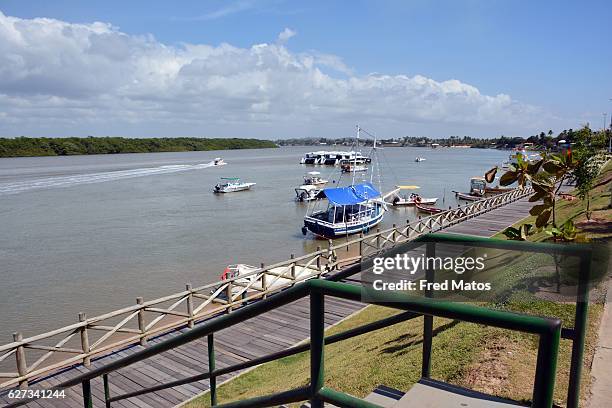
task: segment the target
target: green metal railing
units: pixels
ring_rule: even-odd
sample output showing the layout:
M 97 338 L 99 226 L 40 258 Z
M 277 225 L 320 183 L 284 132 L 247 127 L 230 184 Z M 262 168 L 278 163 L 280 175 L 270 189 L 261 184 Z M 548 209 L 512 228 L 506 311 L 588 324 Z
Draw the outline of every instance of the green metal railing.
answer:
M 85 408 L 92 407 L 91 380 L 102 376 L 104 388 L 104 401 L 107 408 L 114 402 L 197 381 L 209 379 L 211 404 L 217 406 L 216 379 L 221 376 L 281 358 L 310 350 L 311 366 L 311 385 L 276 394 L 218 406 L 226 407 L 267 406 L 309 400 L 317 407 L 326 401 L 340 406 L 359 407 L 373 407 L 374 405 L 323 386 L 324 372 L 323 360 L 324 346 L 422 316 L 424 320 L 422 359 L 422 377 L 430 377 L 433 330 L 433 317 L 437 316 L 535 334 L 540 337 L 532 401 L 534 407 L 551 407 L 552 401 L 557 355 L 560 337 L 572 341 L 572 351 L 568 397 L 568 407 L 578 407 L 580 380 L 583 357 L 588 309 L 588 294 L 591 251 L 589 247 L 509 241 L 440 234 L 430 234 L 414 242 L 397 245 L 380 256 L 405 251 L 418 245 L 425 245 L 427 256 L 434 256 L 437 243 L 533 252 L 543 252 L 579 256 L 581 269 L 574 328 L 562 328 L 559 320 L 484 308 L 470 304 L 444 301 L 427 298 L 432 293 L 425 293 L 425 298 L 390 292 L 385 299 L 372 303 L 405 310 L 397 315 L 326 337 L 323 336 L 324 296 L 331 296 L 363 302 L 361 287 L 323 280 L 314 280 L 299 284 L 269 297 L 207 321 L 186 332 L 59 384 L 56 388 L 67 388 L 81 384 Z M 303 344 L 224 368 L 215 368 L 214 333 L 307 296 L 311 303 L 311 344 Z M 203 373 L 136 391 L 112 396 L 108 375 L 132 364 L 204 337 L 208 340 L 208 372 Z M 362 263 L 346 268 L 332 278 L 338 280 L 355 274 L 372 266 L 372 259 L 365 259 Z M 434 280 L 434 270 L 427 270 L 425 276 L 430 281 Z M 28 402 L 24 400 L 8 406 L 15 407 Z
M 83 389 L 84 407 L 89 408 L 93 406 L 90 380 L 102 376 L 104 381 L 106 406 L 111 407 L 111 402 L 132 397 L 134 393 L 111 398 L 108 383 L 108 374 L 137 362 L 206 336 L 211 336 L 216 332 L 301 298 L 310 296 L 311 317 L 310 321 L 311 339 L 310 343 L 311 379 L 309 386 L 286 391 L 281 393 L 225 404 L 218 407 L 261 407 L 310 400 L 314 408 L 321 407 L 324 401 L 348 407 L 373 407 L 377 406 L 351 396 L 324 387 L 324 345 L 341 339 L 345 336 L 355 336 L 360 331 L 373 329 L 361 327 L 349 334 L 344 333 L 324 338 L 324 296 L 332 296 L 357 301 L 361 300 L 361 288 L 350 284 L 319 280 L 312 280 L 240 309 L 229 315 L 221 316 L 178 336 L 160 343 L 60 384 L 57 388 L 66 388 L 81 384 Z M 561 323 L 558 319 L 545 318 L 483 308 L 469 304 L 454 303 L 410 296 L 398 293 L 390 293 L 387 301 L 375 303 L 408 311 L 387 320 L 382 324 L 378 322 L 378 328 L 383 327 L 421 315 L 441 317 L 482 324 L 539 335 L 539 344 L 535 379 L 532 396 L 534 407 L 552 407 L 552 401 Z M 207 378 L 216 378 L 222 371 L 216 370 L 213 363 Z M 214 348 L 212 337 L 209 337 L 209 354 L 214 362 Z M 211 381 L 211 402 L 216 405 L 215 386 Z M 160 387 L 152 387 L 145 392 L 151 392 Z M 23 402 L 11 406 L 21 406 Z

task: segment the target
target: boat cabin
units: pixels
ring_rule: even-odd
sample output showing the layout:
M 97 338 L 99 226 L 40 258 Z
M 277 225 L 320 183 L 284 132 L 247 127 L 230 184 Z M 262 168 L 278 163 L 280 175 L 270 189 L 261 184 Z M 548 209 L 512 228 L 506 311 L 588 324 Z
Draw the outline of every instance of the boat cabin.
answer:
M 477 177 L 472 177 L 470 181 L 470 194 L 476 196 L 482 196 L 485 194 L 486 186 L 486 181 L 484 177 L 479 176 Z
M 329 204 L 325 210 L 316 211 L 304 218 L 304 226 L 302 230 L 304 236 L 309 230 L 316 235 L 328 238 L 334 238 L 356 233 L 365 232 L 382 221 L 384 210 L 382 202 L 378 199 L 382 196 L 371 183 L 363 183 L 345 187 L 331 188 L 322 190 L 319 194 L 319 198 L 327 198 Z

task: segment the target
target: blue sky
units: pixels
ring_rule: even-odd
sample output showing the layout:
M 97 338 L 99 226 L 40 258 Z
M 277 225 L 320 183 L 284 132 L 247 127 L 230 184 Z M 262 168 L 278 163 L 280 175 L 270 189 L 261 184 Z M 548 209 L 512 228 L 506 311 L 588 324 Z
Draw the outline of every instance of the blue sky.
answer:
M 85 86 L 68 92 L 55 91 L 49 83 L 62 83 L 68 79 L 54 76 L 66 71 L 66 67 L 46 76 L 35 74 L 27 81 L 16 76 L 0 82 L 0 94 L 8 95 L 0 122 L 0 132 L 11 137 L 21 130 L 34 134 L 124 134 L 130 136 L 169 134 L 276 137 L 331 135 L 358 121 L 388 135 L 427 134 L 432 135 L 469 134 L 478 136 L 527 135 L 550 128 L 557 131 L 589 122 L 597 129 L 603 124 L 602 112 L 612 110 L 612 23 L 612 2 L 608 1 L 354 1 L 337 2 L 262 0 L 160 2 L 129 1 L 4 1 L 0 1 L 0 13 L 29 22 L 41 17 L 59 20 L 63 25 L 105 23 L 112 27 L 102 40 L 115 45 L 109 37 L 128 39 L 130 56 L 121 57 L 126 66 L 134 67 L 134 56 L 152 48 L 173 50 L 175 60 L 197 73 L 202 88 L 194 88 L 194 82 L 174 82 L 167 87 L 125 92 L 127 85 L 104 77 L 104 71 L 78 82 L 103 80 L 104 87 Z M 244 89 L 218 88 L 221 64 L 232 65 L 234 60 L 245 70 L 223 78 L 234 85 L 246 80 Z M 58 46 L 57 55 L 62 55 L 73 47 L 57 38 L 59 31 L 46 39 L 38 22 L 36 36 L 30 40 Z M 8 41 L 4 44 L 14 56 L 27 52 L 32 73 L 38 60 L 43 67 L 49 54 L 38 57 Z M 247 69 L 255 54 L 261 59 L 260 51 L 252 46 L 264 43 L 270 45 L 263 63 L 274 60 L 263 72 L 260 64 Z M 217 51 L 203 56 L 196 52 L 185 58 L 185 44 L 216 47 Z M 176 107 L 168 101 L 168 95 L 189 103 L 190 116 L 177 117 Z M 284 61 L 284 52 L 300 63 L 300 77 L 292 77 Z M 244 53 L 235 60 L 218 46 L 228 44 Z M 218 110 L 208 119 L 197 122 L 198 108 L 210 113 L 213 106 Z M 126 116 L 111 110 L 110 98 L 118 99 Z M 139 113 L 152 111 L 143 100 L 154 103 L 156 113 L 137 121 Z M 113 124 L 96 122 L 96 115 L 111 115 Z M 148 94 L 165 95 L 166 102 L 146 100 Z M 0 48 L 11 36 L 0 30 Z M 30 111 L 17 111 L 15 105 L 28 104 Z M 173 81 L 189 70 L 177 68 Z M 92 61 L 70 76 L 83 74 Z M 314 58 L 314 66 L 301 65 L 308 58 Z M 210 71 L 211 62 L 221 53 L 214 70 Z M 317 70 L 327 77 L 322 85 Z M 34 124 L 25 120 L 29 114 L 36 119 Z M 133 44 L 146 37 L 147 45 Z M 329 98 L 345 91 L 342 98 Z M 133 75 L 123 70 L 115 75 Z M 130 82 L 143 84 L 141 77 Z M 88 56 L 86 47 L 79 52 Z M 188 93 L 176 93 L 180 87 Z M 390 109 L 388 121 L 383 115 Z M 164 66 L 171 63 L 164 57 Z

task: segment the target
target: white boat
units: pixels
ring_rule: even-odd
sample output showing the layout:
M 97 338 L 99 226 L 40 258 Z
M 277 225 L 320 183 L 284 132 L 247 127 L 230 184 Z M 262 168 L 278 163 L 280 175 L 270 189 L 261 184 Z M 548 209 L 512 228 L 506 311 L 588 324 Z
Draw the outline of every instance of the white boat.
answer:
M 307 152 L 301 160 L 301 164 L 321 164 L 320 159 L 324 156 L 326 152 L 324 151 L 316 151 L 312 152 Z
M 482 196 L 478 196 L 470 194 L 463 193 L 459 192 L 455 192 L 456 194 L 456 198 L 463 200 L 470 201 L 474 201 L 479 200 L 483 198 Z
M 239 178 L 220 178 L 225 181 L 217 184 L 214 188 L 213 193 L 228 193 L 241 191 L 248 190 L 257 183 L 245 183 L 241 182 Z
M 321 172 L 314 171 L 312 171 L 307 173 L 304 177 L 304 185 L 322 185 L 328 183 L 328 180 L 326 180 L 320 177 Z
M 334 166 L 346 163 L 350 163 L 363 164 L 371 162 L 371 158 L 364 156 L 361 152 L 355 151 L 315 151 L 306 153 L 301 160 L 301 164 L 313 164 L 330 165 Z
M 511 165 L 515 167 L 518 165 L 519 155 L 522 161 L 526 161 L 530 164 L 534 163 L 541 159 L 541 154 L 537 153 L 529 155 L 525 149 L 515 149 L 514 153 L 510 154 L 507 161 L 502 164 L 502 170 L 509 170 Z
M 421 162 L 426 160 L 426 158 L 422 157 L 416 157 L 415 160 L 415 162 Z
M 345 173 L 360 172 L 367 172 L 368 169 L 366 165 L 362 164 L 358 164 L 346 163 L 347 164 L 342 164 L 341 169 L 341 171 Z
M 222 166 L 228 164 L 221 158 L 215 158 L 213 161 L 213 165 L 216 166 Z
M 319 192 L 320 194 L 321 189 L 314 185 L 302 185 L 296 188 L 295 187 L 296 197 L 296 201 L 301 202 L 310 201 L 322 198 L 323 197 L 318 197 Z
M 260 291 L 264 290 L 261 278 L 258 278 L 257 267 L 246 264 L 232 264 L 227 266 L 220 277 L 221 281 L 225 281 L 231 279 L 235 279 L 236 284 L 232 285 L 232 295 L 236 295 L 240 293 L 246 285 L 250 285 L 250 291 Z M 265 289 L 270 290 L 279 289 L 295 283 L 286 267 L 279 267 L 268 270 L 280 277 L 271 280 L 273 282 L 268 281 Z M 297 266 L 294 271 L 294 278 L 298 280 L 307 280 L 317 277 L 320 271 L 313 266 L 307 267 Z M 217 288 L 212 288 L 211 294 L 218 290 Z M 220 296 L 226 296 L 225 292 Z
M 413 193 L 409 195 L 411 196 L 406 197 L 396 196 L 391 203 L 395 206 L 409 206 L 418 204 L 423 205 L 435 205 L 439 198 L 427 198 L 421 197 L 419 194 Z

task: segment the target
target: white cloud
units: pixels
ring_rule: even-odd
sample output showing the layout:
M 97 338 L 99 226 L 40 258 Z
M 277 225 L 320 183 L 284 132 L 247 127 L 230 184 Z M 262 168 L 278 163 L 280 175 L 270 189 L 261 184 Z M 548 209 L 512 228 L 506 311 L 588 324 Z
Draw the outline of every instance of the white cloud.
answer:
M 287 28 L 279 36 L 277 44 L 257 44 L 245 49 L 226 44 L 216 46 L 197 44 L 170 46 L 159 42 L 149 35 L 138 36 L 128 35 L 107 23 L 76 24 L 50 19 L 22 19 L 5 16 L 0 11 L 0 135 L 65 135 L 108 134 L 145 136 L 162 135 L 253 136 L 266 137 L 332 135 L 336 132 L 350 133 L 356 121 L 380 132 L 397 136 L 429 131 L 444 134 L 508 134 L 535 126 L 542 113 L 536 108 L 517 102 L 506 94 L 484 95 L 475 87 L 456 80 L 438 81 L 419 75 L 355 75 L 338 56 L 314 52 L 293 54 L 283 43 L 296 33 Z
M 290 38 L 294 37 L 297 33 L 296 31 L 292 30 L 289 28 L 285 28 L 278 36 L 278 43 L 283 44 L 285 44 Z

